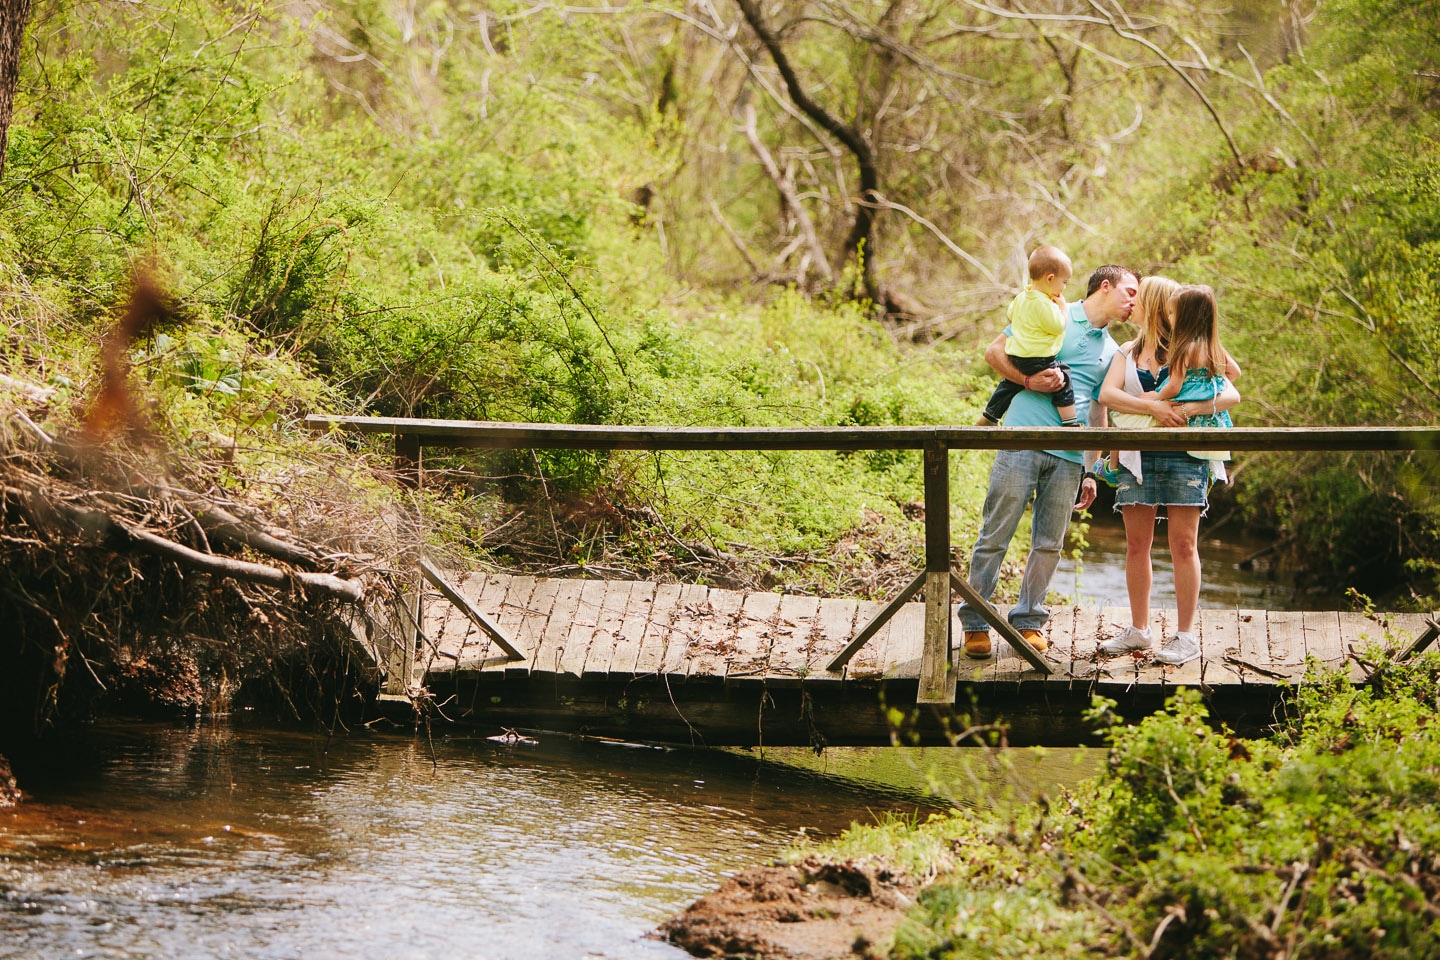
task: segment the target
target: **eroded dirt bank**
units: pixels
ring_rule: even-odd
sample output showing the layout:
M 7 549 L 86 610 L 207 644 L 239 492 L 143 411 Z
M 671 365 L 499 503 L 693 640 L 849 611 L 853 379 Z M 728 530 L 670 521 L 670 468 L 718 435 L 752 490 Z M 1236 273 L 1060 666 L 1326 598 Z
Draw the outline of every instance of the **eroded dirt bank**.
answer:
M 745 957 L 757 960 L 843 960 L 878 957 L 877 948 L 887 940 L 914 901 L 919 885 L 916 880 L 877 861 L 848 860 L 836 861 L 813 855 L 795 864 L 754 867 L 727 879 L 716 892 L 703 897 L 660 928 L 657 934 L 698 957 Z

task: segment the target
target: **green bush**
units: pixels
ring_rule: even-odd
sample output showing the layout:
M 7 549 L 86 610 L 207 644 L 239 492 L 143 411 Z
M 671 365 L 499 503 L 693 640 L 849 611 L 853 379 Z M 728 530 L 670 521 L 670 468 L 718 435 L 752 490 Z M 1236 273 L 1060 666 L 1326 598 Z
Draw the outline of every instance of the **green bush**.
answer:
M 927 866 L 941 871 L 896 936 L 892 957 L 905 958 L 1088 956 L 1363 958 L 1426 958 L 1440 950 L 1440 724 L 1440 654 L 1398 664 L 1372 652 L 1381 664 L 1372 684 L 1356 687 L 1342 674 L 1310 673 L 1295 692 L 1293 714 L 1270 740 L 1241 740 L 1211 723 L 1198 693 L 1181 691 L 1161 713 L 1127 727 L 1100 701 L 1096 715 L 1110 718 L 1111 759 L 1100 774 L 1058 801 L 993 810 L 965 811 L 910 828 L 856 828 L 835 847 L 840 854 L 856 849 L 934 850 Z M 881 842 L 866 843 L 874 829 Z

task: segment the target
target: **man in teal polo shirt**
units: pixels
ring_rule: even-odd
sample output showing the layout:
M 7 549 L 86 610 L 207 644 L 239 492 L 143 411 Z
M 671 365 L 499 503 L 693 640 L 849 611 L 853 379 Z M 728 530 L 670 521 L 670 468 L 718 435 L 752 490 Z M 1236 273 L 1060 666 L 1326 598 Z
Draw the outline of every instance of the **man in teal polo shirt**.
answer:
M 969 583 L 987 601 L 998 582 L 1002 562 L 1027 505 L 1033 501 L 1032 539 L 1017 604 L 1009 612 L 1010 623 L 1039 651 L 1047 647 L 1041 630 L 1049 616 L 1043 602 L 1059 560 L 1072 509 L 1087 509 L 1096 496 L 1095 480 L 1085 470 L 1097 458 L 1099 451 L 1052 450 L 997 451 L 982 515 L 982 527 L 970 560 Z M 1107 329 L 1110 322 L 1129 318 L 1139 289 L 1135 272 L 1119 266 L 1105 264 L 1090 275 L 1085 298 L 1068 306 L 1065 340 L 1056 360 L 1068 365 L 1075 394 L 1076 416 L 1094 427 L 1106 426 L 1106 410 L 1098 401 L 1099 389 L 1118 346 Z M 1002 423 L 1007 426 L 1061 427 L 1060 417 L 1048 395 L 1063 383 L 1059 370 L 1046 370 L 1026 378 L 1005 355 L 1006 334 L 1002 333 L 986 350 L 985 360 L 1004 377 L 1027 388 L 1015 397 Z M 977 658 L 991 657 L 992 647 L 986 622 L 975 609 L 964 603 L 959 607 L 966 656 Z

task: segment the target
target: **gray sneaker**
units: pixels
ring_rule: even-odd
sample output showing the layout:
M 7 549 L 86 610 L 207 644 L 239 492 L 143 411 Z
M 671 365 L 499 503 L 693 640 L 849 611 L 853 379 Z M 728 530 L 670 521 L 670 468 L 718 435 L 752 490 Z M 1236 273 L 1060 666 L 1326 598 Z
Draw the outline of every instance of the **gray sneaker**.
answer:
M 1151 646 L 1152 638 L 1151 632 L 1148 628 L 1142 631 L 1131 625 L 1121 634 L 1102 642 L 1098 647 L 1097 651 L 1101 656 L 1113 657 L 1131 653 L 1134 651 L 1147 649 Z
M 1176 633 L 1167 639 L 1159 652 L 1155 656 L 1155 662 L 1171 665 L 1182 665 L 1200 657 L 1200 649 L 1198 640 L 1193 633 Z

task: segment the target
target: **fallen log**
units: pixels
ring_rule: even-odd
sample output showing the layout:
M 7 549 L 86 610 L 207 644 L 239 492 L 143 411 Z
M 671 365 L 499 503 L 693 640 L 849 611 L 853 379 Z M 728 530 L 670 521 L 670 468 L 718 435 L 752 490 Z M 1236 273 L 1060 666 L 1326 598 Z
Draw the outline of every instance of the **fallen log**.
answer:
M 112 522 L 125 531 L 132 540 L 150 551 L 167 557 L 187 566 L 217 575 L 277 586 L 288 586 L 297 583 L 308 590 L 316 591 L 346 602 L 358 604 L 364 601 L 363 587 L 360 583 L 329 574 L 296 570 L 288 571 L 266 565 L 203 553 L 144 530 L 120 523 L 112 518 Z
M 3 493 L 24 505 L 34 527 L 43 530 L 44 524 L 39 515 L 43 509 L 63 515 L 82 529 L 101 535 L 114 531 L 122 533 L 131 543 L 156 554 L 168 557 L 188 567 L 240 580 L 284 587 L 294 585 L 349 603 L 363 604 L 364 592 L 362 583 L 330 574 L 299 570 L 283 570 L 279 568 L 198 551 L 117 519 L 102 510 L 70 504 L 56 498 L 46 496 L 38 490 L 6 486 Z
M 293 565 L 313 570 L 320 566 L 320 558 L 310 550 L 302 546 L 279 539 L 255 525 L 242 520 L 211 500 L 188 491 L 171 491 L 181 495 L 208 536 L 220 542 L 235 546 L 247 546 L 263 554 Z

